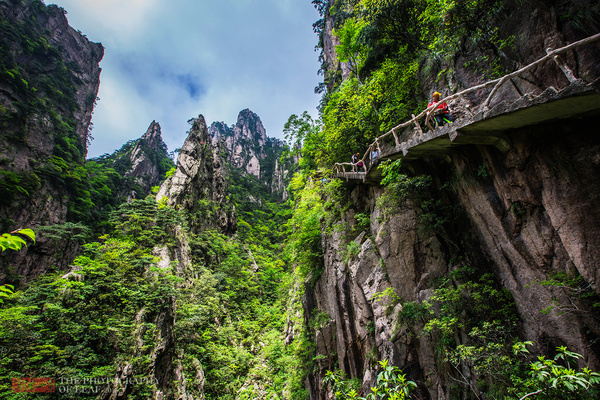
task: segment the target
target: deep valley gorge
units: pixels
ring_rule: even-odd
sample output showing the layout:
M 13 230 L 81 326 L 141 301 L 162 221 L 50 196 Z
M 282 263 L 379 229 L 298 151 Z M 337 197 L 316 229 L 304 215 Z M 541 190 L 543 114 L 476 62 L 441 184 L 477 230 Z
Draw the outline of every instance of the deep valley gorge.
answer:
M 0 0 L 0 303 L 0 398 L 5 399 L 310 399 L 425 399 L 429 400 L 538 399 L 600 399 L 600 135 L 600 5 L 590 0 L 312 0 L 320 18 L 313 25 L 323 81 L 314 90 L 322 96 L 317 118 L 299 109 L 282 128 L 282 137 L 271 137 L 250 104 L 232 121 L 207 121 L 201 110 L 191 117 L 182 147 L 168 151 L 160 121 L 147 121 L 149 128 L 111 153 L 89 158 L 92 116 L 101 83 L 100 62 L 107 50 L 70 26 L 64 8 L 37 0 Z M 436 125 L 434 92 L 447 101 L 452 118 Z M 555 55 L 551 52 L 587 38 L 589 42 Z M 458 96 L 453 95 L 479 85 L 482 89 Z M 428 108 L 432 116 L 416 117 Z M 509 75 L 534 64 L 520 75 Z

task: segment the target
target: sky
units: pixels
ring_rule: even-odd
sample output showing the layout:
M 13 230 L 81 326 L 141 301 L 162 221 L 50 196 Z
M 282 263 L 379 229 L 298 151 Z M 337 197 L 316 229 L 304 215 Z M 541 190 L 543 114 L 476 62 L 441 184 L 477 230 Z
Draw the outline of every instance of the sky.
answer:
M 187 121 L 202 114 L 208 123 L 221 120 L 229 125 L 235 124 L 239 112 L 247 107 L 260 117 L 270 137 L 282 138 L 283 126 L 291 114 L 301 114 L 304 110 L 316 118 L 320 96 L 313 92 L 320 80 L 318 54 L 313 50 L 318 41 L 311 25 L 320 17 L 309 0 L 47 0 L 45 4 L 57 4 L 66 10 L 69 24 L 95 42 L 101 42 L 105 48 L 100 80 L 99 99 L 93 115 L 93 140 L 88 151 L 89 158 L 112 152 L 129 140 L 141 137 L 154 119 L 160 124 L 163 138 L 170 151 L 182 146 L 190 127 Z

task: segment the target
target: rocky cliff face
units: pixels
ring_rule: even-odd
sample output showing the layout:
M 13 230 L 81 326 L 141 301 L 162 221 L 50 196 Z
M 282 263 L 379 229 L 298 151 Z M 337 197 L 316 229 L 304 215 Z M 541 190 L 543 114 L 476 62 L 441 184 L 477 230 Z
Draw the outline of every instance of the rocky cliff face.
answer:
M 120 149 L 110 155 L 106 155 L 90 160 L 98 163 L 105 168 L 113 168 L 122 178 L 122 187 L 116 195 L 123 201 L 130 201 L 136 198 L 145 198 L 151 191 L 152 187 L 159 185 L 164 179 L 167 172 L 175 166 L 168 153 L 166 144 L 162 140 L 160 125 L 154 120 L 144 135 L 138 139 L 128 142 Z
M 73 130 L 77 148 L 83 160 L 87 151 L 87 143 L 92 113 L 98 89 L 100 72 L 99 63 L 103 56 L 104 50 L 101 44 L 91 42 L 80 33 L 69 26 L 64 10 L 54 5 L 46 7 L 41 1 L 33 0 L 22 2 L 3 0 L 0 4 L 0 10 L 3 20 L 7 22 L 3 36 L 3 67 L 17 67 L 9 75 L 6 71 L 0 84 L 4 123 L 17 122 L 11 112 L 18 112 L 21 117 L 28 118 L 31 123 L 27 130 L 22 132 L 28 148 L 32 153 L 23 152 L 21 148 L 14 149 L 21 161 L 15 163 L 21 167 L 25 167 L 28 155 L 45 155 L 54 143 L 54 139 L 44 142 L 41 135 L 58 122 L 46 112 L 36 116 L 21 107 L 32 99 L 29 90 L 37 89 L 35 97 L 56 100 L 57 90 L 65 89 L 64 95 L 69 97 L 63 104 L 52 102 L 63 121 L 69 124 Z M 32 42 L 29 48 L 23 48 L 20 39 L 28 39 Z M 61 69 L 65 66 L 69 67 L 68 72 Z
M 259 178 L 261 177 L 261 168 L 260 161 L 265 158 L 265 153 L 263 148 L 268 140 L 265 129 L 259 117 L 254 113 L 248 109 L 239 112 L 237 123 L 231 128 L 222 122 L 214 122 L 208 130 L 213 141 L 224 140 L 225 148 L 229 151 L 228 161 L 233 166 Z
M 178 157 L 176 169 L 173 175 L 163 183 L 157 195 L 157 201 L 165 201 L 169 205 L 187 210 L 191 213 L 196 212 L 210 214 L 213 218 L 203 218 L 211 227 L 220 229 L 223 233 L 232 234 L 236 229 L 235 210 L 233 206 L 229 204 L 226 197 L 227 173 L 226 161 L 223 157 L 223 152 L 218 142 L 213 144 L 203 116 L 201 114 L 194 122 L 188 137 L 184 143 Z M 207 227 L 196 226 L 193 230 L 197 231 Z
M 285 188 L 290 177 L 288 172 L 293 161 L 281 163 L 279 159 L 286 145 L 280 140 L 268 137 L 265 129 L 258 115 L 247 109 L 239 113 L 237 122 L 234 126 L 230 127 L 223 122 L 213 122 L 208 130 L 214 146 L 221 141 L 228 154 L 226 159 L 229 165 L 245 174 L 252 175 L 271 187 L 273 193 L 286 197 Z
M 325 269 L 312 289 L 308 286 L 304 301 L 306 315 L 314 315 L 315 309 L 330 315 L 330 322 L 315 332 L 317 354 L 326 356 L 319 361 L 320 372 L 309 377 L 312 398 L 327 399 L 320 385 L 324 372 L 337 365 L 350 376 L 364 379 L 365 388 L 375 384 L 375 359 L 389 359 L 420 384 L 419 398 L 442 399 L 455 398 L 457 392 L 452 392 L 452 370 L 439 356 L 439 338 L 423 332 L 423 322 L 418 319 L 408 323 L 402 319 L 409 307 L 430 300 L 439 281 L 455 274 L 457 260 L 475 267 L 480 274 L 491 273 L 499 286 L 509 291 L 518 315 L 518 336 L 535 343 L 536 351 L 551 352 L 558 346 L 565 346 L 583 355 L 586 363 L 596 369 L 600 366 L 600 349 L 595 343 L 600 331 L 593 299 L 598 293 L 598 226 L 600 211 L 594 199 L 600 185 L 598 178 L 600 141 L 589 131 L 592 120 L 526 129 L 510 133 L 514 148 L 506 156 L 492 147 L 465 148 L 452 153 L 448 162 L 416 162 L 409 169 L 435 177 L 437 189 L 431 196 L 452 206 L 441 213 L 452 212 L 444 228 L 432 231 L 422 206 L 407 200 L 398 211 L 387 217 L 376 200 L 382 196 L 382 188 L 359 186 L 349 192 L 352 207 L 339 222 L 356 228 L 356 213 L 369 213 L 370 226 L 356 237 L 347 230 L 323 234 Z M 401 301 L 389 302 L 376 296 L 391 287 Z M 572 286 L 558 279 L 554 284 L 542 284 L 560 276 L 579 278 Z M 468 344 L 467 332 L 457 329 L 456 344 Z M 450 194 L 445 194 L 444 184 L 454 187 Z M 359 250 L 348 256 L 351 243 Z M 451 280 L 456 287 L 461 280 Z
M 63 10 L 56 6 L 45 6 L 40 0 L 24 1 L 1 0 L 0 5 L 1 31 L 0 76 L 0 187 L 4 194 L 0 202 L 0 229 L 4 232 L 23 227 L 36 228 L 41 225 L 63 224 L 71 214 L 75 219 L 81 203 L 75 200 L 78 168 L 85 159 L 91 116 L 98 90 L 100 72 L 99 63 L 103 55 L 103 46 L 98 43 L 93 43 L 69 26 Z M 52 246 L 40 240 L 35 254 L 28 254 L 25 260 L 1 260 L 17 269 L 12 272 L 24 276 L 36 275 L 46 268 L 47 260 L 44 255 L 54 253 Z M 68 172 L 73 179 L 63 179 Z
M 520 339 L 533 341 L 537 352 L 551 353 L 560 345 L 584 355 L 584 362 L 596 369 L 600 367 L 600 350 L 596 342 L 600 329 L 598 314 L 593 305 L 598 293 L 598 225 L 600 213 L 595 196 L 600 187 L 598 178 L 600 142 L 592 132 L 598 115 L 589 115 L 584 118 L 505 132 L 512 147 L 506 155 L 488 146 L 469 146 L 451 151 L 443 161 L 423 160 L 404 163 L 405 172 L 411 176 L 431 176 L 434 190 L 421 200 L 408 198 L 392 213 L 382 205 L 383 189 L 377 186 L 349 185 L 347 199 L 352 206 L 334 223 L 339 229 L 323 229 L 324 270 L 313 284 L 307 284 L 303 302 L 306 322 L 316 314 L 327 314 L 330 321 L 314 331 L 319 371 L 308 376 L 307 384 L 313 400 L 331 398 L 321 384 L 325 371 L 339 368 L 349 376 L 362 379 L 365 390 L 375 385 L 377 370 L 376 360 L 388 359 L 419 384 L 417 398 L 428 399 L 472 398 L 473 393 L 460 393 L 451 388 L 458 379 L 471 380 L 468 370 L 457 371 L 441 356 L 444 346 L 439 336 L 425 332 L 419 306 L 431 301 L 439 282 L 450 282 L 450 287 L 462 287 L 461 278 L 457 278 L 458 265 L 473 267 L 479 276 L 492 274 L 495 286 L 510 293 L 517 318 L 515 333 Z M 518 45 L 504 53 L 502 62 L 511 68 L 521 67 L 544 55 L 547 47 L 558 48 L 583 36 L 561 18 L 569 3 L 558 1 L 549 6 L 533 2 L 510 8 L 501 25 L 502 35 L 519 37 Z M 468 48 L 453 62 L 451 74 L 431 76 L 421 72 L 424 93 L 445 87 L 470 87 L 486 79 L 468 62 L 484 55 L 487 50 Z M 553 63 L 547 63 L 525 77 L 505 86 L 492 105 L 513 101 L 526 93 L 538 94 L 550 86 L 560 88 L 569 84 L 564 74 Z M 600 76 L 597 63 L 590 61 L 599 56 L 600 47 L 596 44 L 568 54 L 564 59 L 580 78 L 592 83 Z M 468 113 L 470 106 L 481 103 L 488 95 L 484 93 L 455 102 L 455 109 Z M 455 330 L 452 340 L 455 344 L 468 344 L 470 339 L 464 327 Z M 369 227 L 359 226 L 356 214 L 369 215 Z M 458 320 L 467 321 L 467 306 Z M 381 293 L 394 293 L 391 297 L 381 297 Z M 437 214 L 430 206 L 438 203 Z M 467 376 L 453 376 L 459 372 Z
M 165 143 L 162 141 L 160 125 L 154 121 L 150 125 L 146 133 L 142 136 L 129 155 L 129 159 L 131 163 L 131 169 L 124 175 L 136 178 L 136 180 L 142 187 L 145 194 L 149 193 L 151 187 L 157 185 L 161 178 L 160 164 L 158 165 L 157 154 L 160 152 L 164 159 L 167 155 L 167 149 Z
M 298 161 L 297 159 L 282 161 L 280 159 L 276 159 L 272 177 L 271 186 L 271 192 L 281 195 L 282 200 L 286 200 L 288 197 L 287 186 L 293 174 L 291 169 L 293 165 L 296 165 Z
M 328 91 L 333 90 L 338 80 L 344 80 L 349 77 L 351 72 L 348 63 L 340 62 L 335 51 L 335 47 L 341 44 L 338 37 L 333 34 L 333 29 L 339 29 L 343 21 L 343 16 L 341 12 L 337 16 L 331 14 L 332 7 L 336 4 L 335 0 L 322 1 L 322 5 L 323 19 L 319 22 L 323 25 L 319 27 L 321 32 L 319 40 L 322 51 L 320 58 L 324 75 L 325 75 L 324 82 Z

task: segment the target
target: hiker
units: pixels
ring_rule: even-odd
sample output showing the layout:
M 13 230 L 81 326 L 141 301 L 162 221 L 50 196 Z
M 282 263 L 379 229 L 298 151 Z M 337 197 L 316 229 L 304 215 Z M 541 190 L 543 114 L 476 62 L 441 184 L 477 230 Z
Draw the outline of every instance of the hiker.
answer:
M 360 159 L 357 164 L 358 168 L 358 172 L 364 172 L 363 168 L 364 164 L 362 159 Z
M 445 101 L 436 107 L 435 112 L 434 118 L 438 126 L 442 126 L 445 122 L 449 123 L 453 122 L 453 118 L 450 112 L 449 106 Z M 437 103 L 439 103 L 441 94 L 437 91 L 433 93 L 433 101 L 428 104 L 428 108 L 429 107 Z M 437 110 L 442 110 L 440 111 Z
M 357 154 L 353 154 L 352 157 L 353 171 L 356 171 L 356 167 L 360 157 L 359 153 L 355 153 Z

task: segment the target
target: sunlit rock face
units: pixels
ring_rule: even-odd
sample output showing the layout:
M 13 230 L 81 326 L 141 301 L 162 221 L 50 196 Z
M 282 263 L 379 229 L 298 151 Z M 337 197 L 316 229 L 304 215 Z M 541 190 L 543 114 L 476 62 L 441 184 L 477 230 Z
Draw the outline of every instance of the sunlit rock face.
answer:
M 228 203 L 226 194 L 227 172 L 226 162 L 223 157 L 224 152 L 219 143 L 213 145 L 204 118 L 201 114 L 194 122 L 189 134 L 180 150 L 174 174 L 161 185 L 157 198 L 158 202 L 166 201 L 168 205 L 193 213 L 198 211 L 199 200 L 212 202 L 215 206 L 210 208 L 214 213 L 213 218 L 203 220 L 203 226 L 192 224 L 192 230 L 201 230 L 211 227 L 217 228 L 227 234 L 233 234 L 236 229 L 235 208 Z
M 155 185 L 159 182 L 160 178 L 159 166 L 157 164 L 156 156 L 160 151 L 166 156 L 166 146 L 162 139 L 160 125 L 154 120 L 150 125 L 147 131 L 140 139 L 129 155 L 129 158 L 132 165 L 128 172 L 124 175 L 136 178 L 137 182 L 143 187 L 144 193 L 148 193 L 151 187 Z
M 268 140 L 265 129 L 259 117 L 254 113 L 248 109 L 239 112 L 237 123 L 233 126 L 229 128 L 224 122 L 214 122 L 208 130 L 213 141 L 223 140 L 228 153 L 228 160 L 232 167 L 245 171 L 248 174 L 261 178 L 261 171 L 260 160 L 265 158 L 264 147 Z
M 226 159 L 231 167 L 245 174 L 254 176 L 271 187 L 271 192 L 280 196 L 284 199 L 287 197 L 286 186 L 289 181 L 291 166 L 298 161 L 297 159 L 283 160 L 279 159 L 285 148 L 284 142 L 276 138 L 268 137 L 265 129 L 258 115 L 247 109 L 240 112 L 235 125 L 229 126 L 223 122 L 213 122 L 209 128 L 209 132 L 214 146 L 221 141 L 227 152 Z

